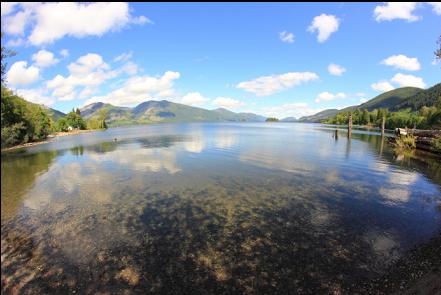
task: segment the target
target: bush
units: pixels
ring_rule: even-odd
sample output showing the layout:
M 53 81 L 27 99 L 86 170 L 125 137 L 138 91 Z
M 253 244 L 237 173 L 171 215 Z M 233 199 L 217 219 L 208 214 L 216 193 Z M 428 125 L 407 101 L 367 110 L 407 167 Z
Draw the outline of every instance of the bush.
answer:
M 396 146 L 401 149 L 415 149 L 416 147 L 416 137 L 410 134 L 406 134 L 408 135 L 402 135 L 396 138 Z
M 436 151 L 441 152 L 441 137 L 437 137 L 439 138 L 434 138 L 432 141 L 432 145 L 435 149 Z
M 22 123 L 17 123 L 10 126 L 1 128 L 1 148 L 3 148 L 27 142 L 28 138 L 26 135 L 26 126 L 21 122 Z
M 38 105 L 26 101 L 22 98 L 12 93 L 13 92 L 2 85 L 1 90 L 1 146 L 2 148 L 31 141 L 45 139 L 52 129 L 52 122 L 45 109 Z

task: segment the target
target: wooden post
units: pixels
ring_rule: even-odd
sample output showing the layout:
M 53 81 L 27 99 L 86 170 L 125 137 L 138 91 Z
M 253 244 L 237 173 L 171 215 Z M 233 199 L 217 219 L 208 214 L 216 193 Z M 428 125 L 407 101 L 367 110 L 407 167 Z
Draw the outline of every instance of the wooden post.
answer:
M 352 129 L 352 112 L 349 113 L 348 128 L 348 135 L 349 139 L 351 137 Z
M 381 135 L 384 136 L 385 128 L 385 116 L 382 117 L 381 131 Z

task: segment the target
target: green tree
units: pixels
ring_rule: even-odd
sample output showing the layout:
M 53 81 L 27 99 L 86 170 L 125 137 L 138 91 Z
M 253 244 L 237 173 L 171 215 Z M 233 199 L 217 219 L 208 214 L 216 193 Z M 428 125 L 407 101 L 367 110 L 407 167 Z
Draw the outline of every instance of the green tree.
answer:
M 65 117 L 60 117 L 62 118 L 59 118 L 56 125 L 56 129 L 59 131 L 65 132 L 67 131 L 69 126 Z
M 361 124 L 369 124 L 370 122 L 370 116 L 368 110 L 364 109 L 361 116 L 362 116 L 361 121 L 362 121 Z
M 77 112 L 73 110 L 67 114 L 65 118 L 68 125 L 69 126 L 73 127 L 71 128 L 79 129 L 83 130 L 86 129 L 86 123 L 81 116 L 76 113 Z
M 45 139 L 50 132 L 52 125 L 52 121 L 48 115 L 46 110 L 40 106 L 26 101 L 22 98 L 13 94 L 11 90 L 2 85 L 1 88 L 1 144 L 2 148 L 31 141 Z

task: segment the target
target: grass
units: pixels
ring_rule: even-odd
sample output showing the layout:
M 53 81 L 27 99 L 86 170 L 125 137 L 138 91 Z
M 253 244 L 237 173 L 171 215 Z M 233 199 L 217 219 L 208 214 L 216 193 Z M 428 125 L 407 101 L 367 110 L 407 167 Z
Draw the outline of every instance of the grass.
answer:
M 406 134 L 408 135 L 402 135 L 396 138 L 396 146 L 401 149 L 415 149 L 416 147 L 416 137 L 411 134 Z
M 437 137 L 439 138 L 434 138 L 432 141 L 432 145 L 435 149 L 437 151 L 441 152 L 441 137 Z

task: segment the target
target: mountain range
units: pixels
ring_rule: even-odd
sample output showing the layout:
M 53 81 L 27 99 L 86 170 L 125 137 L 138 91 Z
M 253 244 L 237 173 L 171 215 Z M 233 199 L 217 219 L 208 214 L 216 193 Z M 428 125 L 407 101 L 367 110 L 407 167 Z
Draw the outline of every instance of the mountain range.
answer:
M 266 117 L 250 113 L 236 113 L 223 108 L 209 110 L 164 100 L 160 101 L 151 100 L 142 103 L 132 108 L 115 106 L 111 104 L 100 102 L 93 103 L 80 108 L 81 114 L 85 120 L 98 116 L 99 111 L 103 109 L 107 110 L 108 114 L 105 122 L 110 126 L 114 126 L 167 122 L 192 122 L 196 121 L 213 122 L 231 121 L 236 122 L 264 122 Z M 370 111 L 380 108 L 385 108 L 391 111 L 397 111 L 408 108 L 417 111 L 423 106 L 434 106 L 437 100 L 441 99 L 441 82 L 428 89 L 424 89 L 413 87 L 404 87 L 392 90 L 381 94 L 366 102 L 359 105 L 351 106 L 341 109 L 327 109 L 313 115 L 299 118 L 289 117 L 279 120 L 282 122 L 320 122 L 334 116 L 339 113 L 359 109 L 366 109 Z M 56 121 L 65 114 L 57 110 L 46 107 L 50 116 Z
M 262 122 L 266 120 L 266 117 L 250 113 L 236 113 L 223 108 L 219 108 L 214 110 L 209 110 L 205 109 L 172 102 L 164 100 L 160 101 L 151 100 L 142 103 L 132 108 L 124 107 L 120 107 L 100 102 L 90 104 L 80 109 L 82 117 L 88 119 L 98 115 L 98 112 L 102 109 L 109 111 L 105 122 L 110 126 L 115 126 L 152 123 L 165 122 L 188 122 L 201 121 L 210 122 L 231 121 Z
M 357 109 L 367 109 L 369 112 L 375 109 L 384 108 L 390 111 L 398 111 L 409 108 L 413 111 L 417 111 L 423 106 L 434 106 L 437 100 L 441 100 L 441 82 L 427 89 L 423 89 L 414 87 L 404 87 L 392 90 L 381 94 L 368 101 L 358 105 L 347 107 L 343 109 L 328 109 L 313 115 L 301 117 L 298 121 L 301 122 L 320 122 L 323 120 L 333 117 L 339 113 L 346 112 Z

